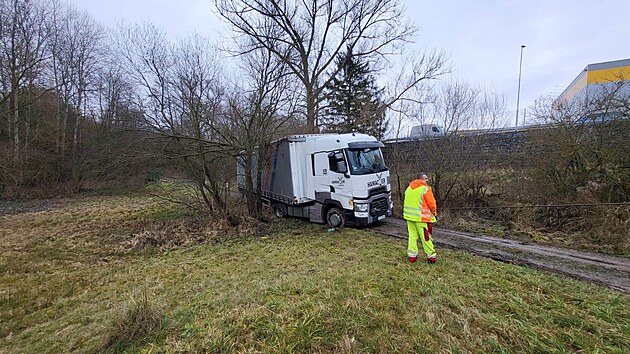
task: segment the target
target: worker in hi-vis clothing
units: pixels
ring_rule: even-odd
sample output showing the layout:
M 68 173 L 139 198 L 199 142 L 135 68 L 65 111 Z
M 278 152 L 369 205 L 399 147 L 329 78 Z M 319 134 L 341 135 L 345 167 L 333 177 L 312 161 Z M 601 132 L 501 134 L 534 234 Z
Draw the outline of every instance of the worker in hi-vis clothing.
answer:
M 428 176 L 424 173 L 420 173 L 417 178 L 411 182 L 405 192 L 403 215 L 407 223 L 408 233 L 408 247 L 407 252 L 410 262 L 416 262 L 418 255 L 418 238 L 420 237 L 424 253 L 426 254 L 428 263 L 435 263 L 438 259 L 434 248 L 432 236 L 432 224 L 437 222 L 437 205 L 431 187 L 427 186 Z

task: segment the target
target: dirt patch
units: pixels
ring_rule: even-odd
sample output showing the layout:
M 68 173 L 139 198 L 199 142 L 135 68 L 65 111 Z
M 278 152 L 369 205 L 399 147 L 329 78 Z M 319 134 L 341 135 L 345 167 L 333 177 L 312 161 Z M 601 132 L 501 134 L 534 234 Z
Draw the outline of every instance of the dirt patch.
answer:
M 624 292 L 630 293 L 630 260 L 625 258 L 540 245 L 519 241 L 504 239 L 482 235 L 450 230 L 434 228 L 434 242 L 439 246 L 459 250 L 505 262 L 524 265 L 566 276 L 595 283 Z M 392 237 L 407 240 L 405 221 L 390 218 L 388 221 L 370 228 L 369 230 Z
M 33 200 L 22 202 L 6 201 L 0 200 L 0 216 L 13 215 L 24 213 L 47 211 L 66 206 L 73 201 L 76 201 L 76 199 L 61 198 L 63 199 L 49 199 Z

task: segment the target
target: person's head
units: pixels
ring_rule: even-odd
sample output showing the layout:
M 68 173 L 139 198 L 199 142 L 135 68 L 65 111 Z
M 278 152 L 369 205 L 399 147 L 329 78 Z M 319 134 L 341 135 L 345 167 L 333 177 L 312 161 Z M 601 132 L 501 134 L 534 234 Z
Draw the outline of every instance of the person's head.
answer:
M 421 180 L 425 182 L 428 182 L 429 179 L 426 173 L 424 172 L 422 172 L 417 175 L 417 179 Z

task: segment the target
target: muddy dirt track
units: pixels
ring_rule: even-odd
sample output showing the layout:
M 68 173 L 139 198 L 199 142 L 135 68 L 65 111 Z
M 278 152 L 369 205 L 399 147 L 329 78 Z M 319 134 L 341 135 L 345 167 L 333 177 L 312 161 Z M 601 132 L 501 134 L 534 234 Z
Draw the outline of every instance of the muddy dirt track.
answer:
M 523 242 L 438 228 L 434 228 L 434 242 L 436 246 L 465 251 L 470 253 L 504 262 L 528 266 L 566 276 L 595 283 L 630 294 L 630 259 L 606 255 L 539 245 Z M 367 230 L 393 237 L 407 240 L 407 229 L 404 220 L 390 218 L 386 221 L 368 228 Z

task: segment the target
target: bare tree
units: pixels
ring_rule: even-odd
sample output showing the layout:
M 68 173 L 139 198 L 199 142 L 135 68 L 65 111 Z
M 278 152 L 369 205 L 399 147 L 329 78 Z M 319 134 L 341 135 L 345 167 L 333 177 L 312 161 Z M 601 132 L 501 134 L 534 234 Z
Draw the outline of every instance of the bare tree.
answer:
M 84 119 L 83 109 L 88 91 L 97 87 L 90 87 L 95 84 L 99 62 L 103 56 L 100 52 L 103 45 L 104 34 L 102 30 L 87 13 L 77 11 L 74 7 L 68 6 L 55 1 L 51 3 L 52 9 L 48 26 L 49 46 L 52 57 L 52 71 L 56 86 L 63 106 L 58 113 L 58 150 L 63 155 L 66 150 L 66 135 L 71 112 L 76 112 L 70 129 L 72 158 L 76 160 L 80 139 L 80 129 Z
M 11 137 L 14 159 L 19 162 L 21 137 L 20 126 L 20 108 L 31 103 L 27 101 L 22 103 L 21 92 L 29 83 L 33 83 L 41 72 L 43 64 L 47 58 L 45 50 L 45 26 L 46 8 L 39 1 L 15 0 L 0 0 L 0 86 L 0 110 L 8 102 L 8 107 L 1 114 L 7 117 L 8 127 Z
M 426 104 L 432 102 L 433 98 L 429 96 L 433 89 L 432 82 L 449 73 L 451 69 L 447 58 L 443 52 L 434 49 L 422 52 L 418 51 L 412 51 L 404 55 L 401 59 L 400 65 L 396 65 L 392 64 L 388 69 L 394 73 L 390 83 L 386 85 L 387 89 L 385 101 L 385 105 L 392 111 L 405 113 L 404 111 L 400 111 L 396 104 L 402 101 L 405 107 L 421 111 Z
M 225 182 L 228 173 L 224 167 L 228 156 L 236 156 L 232 145 L 224 131 L 221 113 L 225 94 L 221 80 L 219 62 L 216 50 L 204 39 L 198 36 L 192 36 L 174 45 L 167 40 L 164 32 L 149 23 L 141 26 L 121 27 L 116 35 L 115 41 L 122 69 L 132 80 L 137 94 L 136 104 L 143 114 L 145 129 L 165 142 L 160 156 L 179 164 L 195 186 L 208 210 L 230 218 L 225 201 Z
M 230 111 L 231 119 L 234 124 L 234 141 L 240 150 L 239 156 L 244 166 L 244 189 L 250 216 L 259 217 L 262 204 L 261 196 L 263 173 L 265 167 L 270 160 L 269 148 L 273 139 L 278 138 L 287 122 L 295 115 L 297 102 L 295 98 L 298 87 L 291 79 L 287 67 L 270 52 L 264 49 L 251 52 L 242 58 L 241 70 L 246 74 L 246 82 L 236 86 L 239 93 L 235 93 L 230 100 Z
M 303 86 L 303 90 L 307 127 L 314 132 L 318 125 L 317 118 L 323 91 L 340 69 L 334 67 L 334 60 L 341 52 L 346 50 L 358 58 L 376 56 L 384 57 L 400 52 L 400 46 L 408 42 L 415 32 L 415 28 L 404 20 L 404 9 L 397 0 L 308 0 L 304 1 L 286 0 L 214 0 L 219 15 L 232 25 L 238 34 L 252 39 L 241 43 L 241 54 L 262 48 L 270 52 L 285 64 L 298 79 Z
M 108 63 L 107 53 L 101 50 L 103 31 L 91 17 L 59 1 L 23 0 L 0 0 L 0 171 L 0 192 L 3 196 L 16 197 L 38 193 L 41 197 L 49 192 L 35 188 L 43 184 L 59 187 L 45 189 L 63 191 L 68 187 L 74 187 L 76 192 L 81 186 L 80 181 L 87 171 L 105 171 L 98 164 L 103 163 L 106 167 L 109 162 L 101 147 L 114 146 L 113 141 L 124 141 L 123 134 L 115 137 L 114 129 L 99 129 L 99 117 L 93 108 L 97 108 L 100 88 L 101 64 Z M 118 72 L 110 77 L 112 92 L 110 106 L 118 110 L 124 107 L 125 112 L 116 115 L 127 117 L 126 121 L 138 121 L 138 114 L 124 97 L 133 97 L 131 88 Z M 106 116 L 103 122 L 112 122 Z M 121 84 L 114 84 L 117 79 Z
M 113 63 L 108 63 L 99 71 L 98 86 L 96 90 L 100 123 L 103 128 L 124 129 L 140 129 L 139 122 L 131 121 L 122 117 L 131 108 L 134 94 L 133 90 L 133 86 L 125 76 L 122 70 Z
M 216 208 L 221 212 L 226 213 L 225 197 L 221 194 L 229 174 L 223 169 L 219 168 L 223 158 L 235 155 L 226 136 L 221 128 L 220 114 L 224 93 L 224 89 L 219 79 L 219 62 L 217 54 L 205 39 L 195 36 L 179 43 L 174 52 L 174 94 L 175 112 L 180 113 L 180 125 L 178 130 L 171 129 L 171 136 L 176 138 L 180 147 L 188 146 L 188 142 L 181 143 L 183 137 L 191 138 L 189 147 L 193 148 L 184 159 L 188 166 L 197 171 L 203 172 L 196 181 L 199 190 L 204 200 L 209 207 Z
M 496 124 L 505 116 L 505 108 L 500 97 L 485 93 L 483 89 L 474 87 L 466 83 L 454 81 L 440 87 L 430 94 L 423 94 L 416 99 L 408 101 L 405 108 L 410 114 L 407 121 L 419 124 L 434 124 L 442 126 L 446 132 L 444 136 L 400 143 L 389 147 L 393 154 L 392 165 L 398 180 L 411 178 L 421 169 L 431 173 L 436 196 L 440 204 L 460 199 L 470 193 L 473 188 L 475 193 L 483 193 L 483 187 L 477 183 L 475 172 L 487 161 L 488 138 L 481 131 L 476 134 L 467 133 L 464 129 L 479 128 L 496 128 Z M 399 192 L 402 196 L 402 185 L 399 181 Z M 467 185 L 471 181 L 476 185 Z M 397 126 L 399 133 L 401 124 Z
M 390 113 L 390 124 L 388 135 L 396 140 L 407 138 L 407 133 L 410 124 L 427 121 L 435 100 L 435 84 L 439 78 L 450 72 L 451 68 L 444 53 L 435 50 L 422 52 L 414 51 L 404 56 L 397 66 L 393 64 L 390 70 L 395 73 L 389 77 L 390 81 L 385 86 L 385 105 Z
M 528 132 L 527 137 L 533 148 L 524 157 L 528 163 L 532 180 L 546 185 L 545 194 L 534 197 L 546 203 L 550 199 L 572 202 L 627 202 L 630 198 L 630 165 L 628 158 L 630 154 L 629 133 L 630 101 L 630 81 L 620 77 L 615 80 L 590 86 L 570 102 L 565 102 L 549 97 L 541 97 L 531 109 L 533 118 L 542 125 L 537 129 Z
M 477 115 L 476 128 L 491 130 L 508 127 L 509 125 L 507 118 L 505 96 L 495 93 L 493 88 L 491 92 L 486 89 L 480 89 L 479 99 L 477 106 Z

